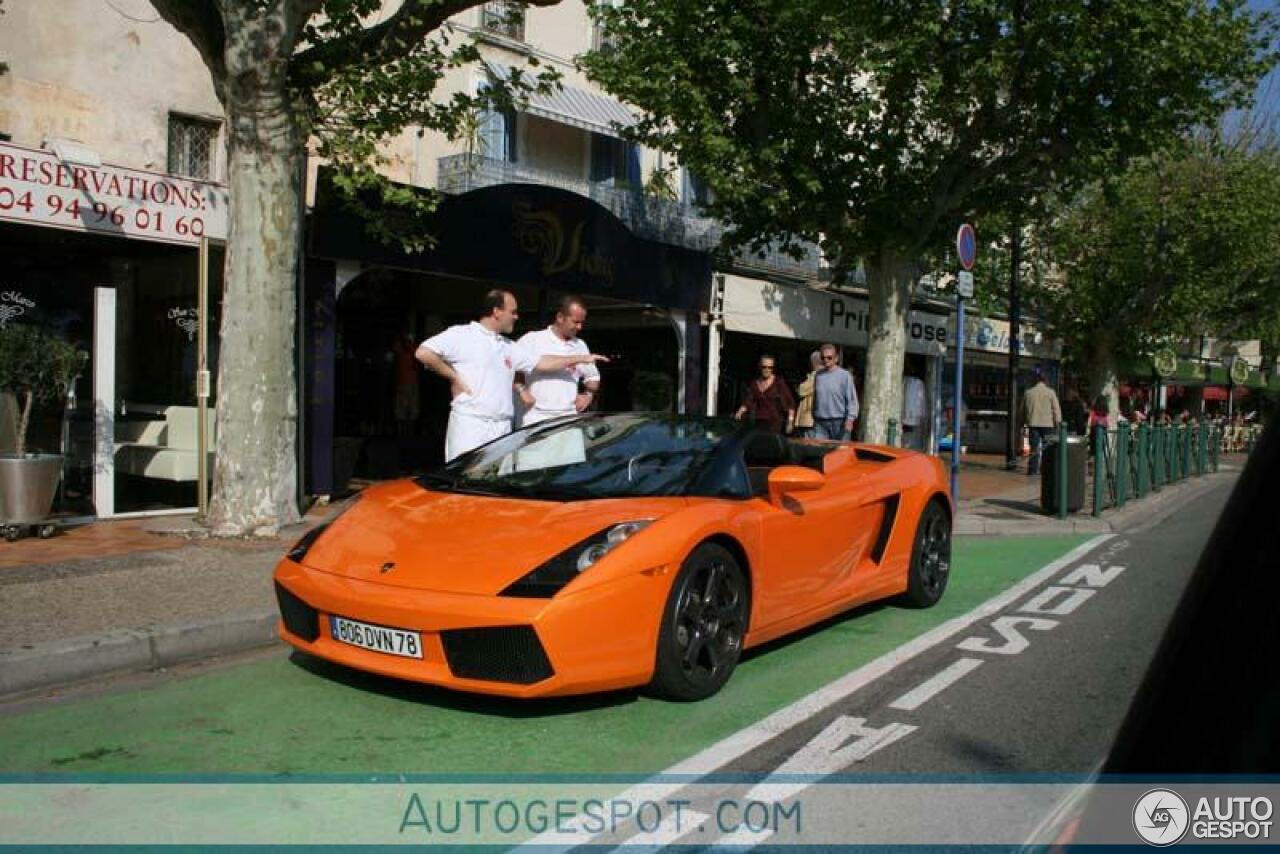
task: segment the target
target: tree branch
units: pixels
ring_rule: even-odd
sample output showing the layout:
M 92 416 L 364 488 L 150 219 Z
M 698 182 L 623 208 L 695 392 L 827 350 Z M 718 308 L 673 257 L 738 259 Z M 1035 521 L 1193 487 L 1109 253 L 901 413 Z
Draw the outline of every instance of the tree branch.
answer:
M 226 79 L 225 52 L 226 35 L 222 17 L 213 0 L 149 0 L 157 14 L 188 38 L 197 50 L 210 73 L 216 95 L 221 102 L 225 100 L 224 84 Z
M 325 84 L 339 70 L 356 64 L 376 66 L 405 55 L 431 33 L 437 30 L 452 16 L 482 4 L 485 0 L 407 0 L 389 19 L 365 30 L 356 45 L 317 44 L 295 55 L 292 62 L 292 78 L 299 87 L 312 88 Z M 525 6 L 547 7 L 558 4 L 561 0 L 526 0 Z

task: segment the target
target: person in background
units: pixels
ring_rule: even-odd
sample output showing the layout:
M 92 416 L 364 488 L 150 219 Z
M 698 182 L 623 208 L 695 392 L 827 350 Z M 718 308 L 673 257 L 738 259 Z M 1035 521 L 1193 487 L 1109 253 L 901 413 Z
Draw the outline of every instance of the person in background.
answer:
M 810 372 L 797 388 L 797 394 L 798 400 L 794 424 L 797 435 L 801 437 L 812 437 L 814 433 L 814 416 L 815 386 L 816 374 L 822 367 L 821 351 L 816 350 L 810 353 Z
M 398 436 L 411 436 L 419 416 L 420 402 L 419 378 L 412 333 L 406 331 L 398 335 L 392 346 L 395 382 L 394 414 Z
M 846 441 L 850 438 L 859 412 L 859 403 L 851 374 L 838 364 L 838 350 L 834 344 L 826 343 L 820 349 L 823 366 L 815 375 L 814 437 Z
M 1062 406 L 1064 419 L 1067 423 L 1070 431 L 1075 434 L 1082 435 L 1086 432 L 1088 421 L 1088 408 L 1081 397 L 1078 389 L 1073 385 L 1068 385 Z
M 521 423 L 525 427 L 550 419 L 585 411 L 598 394 L 600 383 L 600 372 L 592 362 L 548 372 L 537 370 L 527 375 L 517 374 L 514 389 L 523 404 Z M 528 332 L 517 343 L 537 355 L 590 355 L 589 348 L 579 336 L 588 315 L 580 297 L 568 295 L 559 300 L 554 320 L 546 329 Z
M 923 428 L 927 419 L 927 394 L 924 380 L 915 374 L 915 369 L 910 369 L 904 378 L 902 422 L 902 445 L 915 450 L 923 450 L 925 432 Z
M 1027 475 L 1033 476 L 1039 473 L 1042 454 L 1045 441 L 1062 420 L 1062 412 L 1056 392 L 1045 383 L 1043 371 L 1038 365 L 1033 371 L 1033 384 L 1023 395 L 1023 422 L 1029 429 L 1031 444 L 1030 455 L 1028 460 Z
M 794 425 L 797 404 L 784 378 L 777 374 L 775 358 L 769 354 L 762 354 L 758 362 L 759 376 L 747 384 L 742 404 L 734 415 L 735 419 L 741 420 L 748 415 L 758 427 L 780 434 L 790 432 Z

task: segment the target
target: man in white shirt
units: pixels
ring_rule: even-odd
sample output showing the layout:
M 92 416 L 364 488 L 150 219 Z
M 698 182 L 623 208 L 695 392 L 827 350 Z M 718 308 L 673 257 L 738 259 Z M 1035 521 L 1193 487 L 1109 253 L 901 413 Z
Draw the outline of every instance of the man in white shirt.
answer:
M 902 426 L 903 430 L 903 446 L 917 450 L 924 450 L 925 427 L 927 419 L 927 397 L 925 383 L 921 378 L 909 373 L 904 379 Z
M 517 376 L 515 390 L 524 404 L 521 423 L 525 426 L 586 410 L 599 390 L 600 374 L 594 363 L 588 363 L 553 371 L 535 370 L 524 377 Z M 591 355 L 587 345 L 578 337 L 585 321 L 587 312 L 579 297 L 565 296 L 559 301 L 553 323 L 545 329 L 526 333 L 517 343 L 537 356 Z M 585 391 L 579 393 L 580 380 Z
M 485 296 L 484 313 L 477 321 L 453 326 L 421 343 L 414 356 L 427 367 L 449 381 L 452 398 L 445 448 L 445 462 L 511 431 L 513 412 L 511 388 L 516 371 L 531 372 L 535 370 L 554 371 L 608 359 L 588 354 L 538 356 L 504 337 L 512 332 L 518 318 L 517 303 L 513 294 L 504 290 L 491 290 Z

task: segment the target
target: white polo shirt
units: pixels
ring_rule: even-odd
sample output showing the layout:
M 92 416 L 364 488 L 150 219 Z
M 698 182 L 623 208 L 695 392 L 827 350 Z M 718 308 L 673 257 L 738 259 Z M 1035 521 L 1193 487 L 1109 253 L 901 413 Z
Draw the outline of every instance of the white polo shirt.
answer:
M 513 417 L 512 385 L 516 371 L 531 373 L 536 365 L 539 357 L 500 334 L 490 331 L 477 322 L 455 325 L 424 341 L 422 346 L 433 351 L 451 366 L 471 392 L 453 397 L 451 407 L 454 413 L 493 420 L 509 420 Z
M 552 418 L 574 413 L 579 380 L 586 381 L 598 380 L 600 375 L 595 363 L 587 363 L 556 371 L 533 371 L 526 376 L 528 387 L 535 400 L 534 406 L 523 414 L 522 423 L 528 425 Z M 526 349 L 537 358 L 545 356 L 590 355 L 589 347 L 578 337 L 566 341 L 560 338 L 550 326 L 542 330 L 526 333 L 519 341 L 518 346 Z

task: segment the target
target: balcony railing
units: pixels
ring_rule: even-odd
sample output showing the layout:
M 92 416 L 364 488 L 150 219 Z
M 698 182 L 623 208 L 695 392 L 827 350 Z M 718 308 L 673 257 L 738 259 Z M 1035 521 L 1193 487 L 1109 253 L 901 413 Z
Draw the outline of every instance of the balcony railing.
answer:
M 725 230 L 720 221 L 706 216 L 694 207 L 615 185 L 611 182 L 596 182 L 518 163 L 513 163 L 475 154 L 458 154 L 440 158 L 438 162 L 438 188 L 445 193 L 459 194 L 486 187 L 512 183 L 527 183 L 556 187 L 590 198 L 613 213 L 636 235 L 648 239 L 701 251 L 713 251 L 719 246 Z M 817 278 L 820 258 L 817 246 L 809 244 L 801 261 L 775 250 L 766 251 L 762 257 L 747 250 L 740 250 L 734 257 L 738 265 L 808 279 Z

